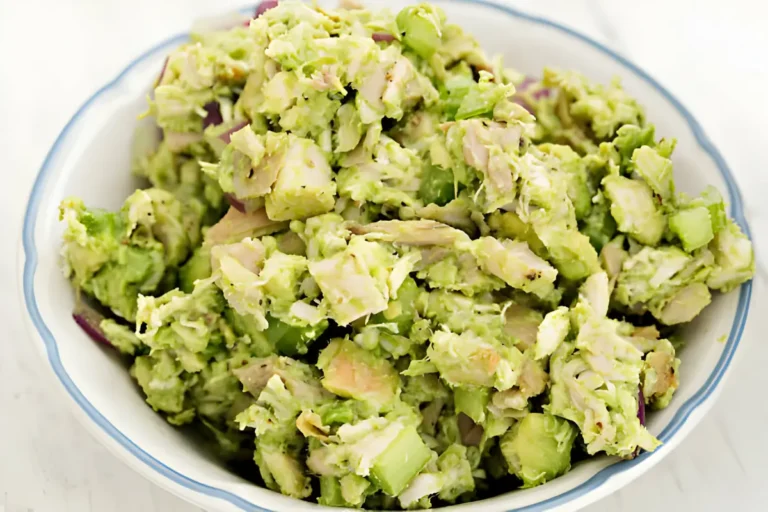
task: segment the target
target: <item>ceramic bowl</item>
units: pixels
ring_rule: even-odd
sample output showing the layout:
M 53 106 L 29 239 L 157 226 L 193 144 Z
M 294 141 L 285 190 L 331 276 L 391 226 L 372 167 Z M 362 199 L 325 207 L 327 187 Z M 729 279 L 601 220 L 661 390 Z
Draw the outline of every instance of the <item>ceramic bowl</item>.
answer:
M 37 176 L 24 219 L 21 265 L 22 292 L 33 337 L 71 404 L 87 428 L 114 453 L 152 481 L 207 510 L 234 511 L 319 510 L 319 505 L 295 500 L 253 485 L 225 468 L 148 407 L 119 358 L 91 340 L 72 322 L 73 291 L 60 272 L 59 253 L 62 228 L 56 207 L 64 196 L 80 196 L 90 205 L 116 209 L 137 185 L 129 173 L 131 139 L 137 115 L 146 108 L 145 96 L 167 53 L 186 39 L 182 33 L 164 41 L 136 58 L 112 81 L 96 92 L 73 116 L 55 142 Z M 659 135 L 678 137 L 674 160 L 677 189 L 695 194 L 710 183 L 726 194 L 732 216 L 748 234 L 739 191 L 725 162 L 684 106 L 649 75 L 624 58 L 587 37 L 551 21 L 484 0 L 438 1 L 451 21 L 457 22 L 476 36 L 489 54 L 503 54 L 505 63 L 534 76 L 545 66 L 579 70 L 594 80 L 605 82 L 618 74 L 627 90 L 646 106 L 648 118 L 655 124 Z M 665 445 L 628 462 L 601 456 L 577 464 L 568 474 L 538 488 L 513 491 L 487 500 L 451 507 L 457 511 L 574 511 L 623 486 L 652 467 L 681 442 L 711 406 L 721 388 L 740 339 L 749 306 L 752 285 L 748 284 L 729 294 L 719 296 L 685 332 L 687 343 L 681 354 L 680 386 L 670 407 L 650 415 L 649 428 Z M 409 2 L 368 0 L 367 7 L 397 9 Z

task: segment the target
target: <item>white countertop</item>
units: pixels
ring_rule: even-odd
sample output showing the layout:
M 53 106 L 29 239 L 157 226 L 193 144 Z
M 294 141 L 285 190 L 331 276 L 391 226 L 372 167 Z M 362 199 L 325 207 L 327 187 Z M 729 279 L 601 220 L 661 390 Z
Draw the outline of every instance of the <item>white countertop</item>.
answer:
M 93 91 L 114 77 L 131 59 L 156 42 L 188 28 L 173 19 L 180 10 L 203 14 L 240 7 L 243 1 L 155 0 L 62 2 L 41 0 L 0 4 L 0 149 L 5 186 L 0 190 L 1 233 L 8 242 L 0 257 L 0 318 L 6 334 L 0 342 L 0 512 L 119 511 L 191 512 L 198 510 L 142 478 L 110 454 L 85 432 L 62 402 L 50 372 L 42 365 L 25 332 L 17 291 L 15 245 L 29 187 L 50 145 L 71 115 Z M 666 86 L 693 112 L 730 164 L 742 190 L 759 254 L 768 254 L 768 167 L 765 156 L 768 145 L 768 33 L 764 28 L 768 7 L 754 0 L 709 1 L 511 0 L 512 4 L 569 25 L 610 46 L 642 67 Z M 766 277 L 763 257 L 751 315 L 732 374 L 713 410 L 684 442 L 656 468 L 621 491 L 588 508 L 592 512 L 645 512 L 649 510 L 750 511 L 768 508 L 765 429 L 768 424 L 768 402 L 764 393 L 768 380 L 768 345 L 765 341 Z

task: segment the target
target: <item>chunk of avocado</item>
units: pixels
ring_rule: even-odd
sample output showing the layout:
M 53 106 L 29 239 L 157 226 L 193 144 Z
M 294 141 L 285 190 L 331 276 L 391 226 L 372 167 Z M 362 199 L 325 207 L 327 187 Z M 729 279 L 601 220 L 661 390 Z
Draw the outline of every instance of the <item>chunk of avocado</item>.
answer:
M 645 181 L 658 196 L 664 201 L 671 199 L 674 193 L 673 171 L 671 161 L 662 155 L 655 149 L 649 146 L 643 146 L 634 150 L 631 159 L 634 169 Z
M 423 173 L 419 189 L 419 194 L 425 205 L 434 203 L 441 207 L 445 205 L 455 198 L 455 181 L 453 172 L 436 166 L 431 165 L 426 167 Z
M 609 209 L 607 202 L 603 201 L 594 205 L 588 215 L 582 219 L 579 225 L 579 230 L 584 234 L 588 236 L 593 247 L 599 252 L 605 244 L 607 244 L 615 235 L 617 228 L 616 222 L 611 215 Z
M 709 243 L 714 237 L 711 217 L 709 209 L 703 205 L 698 207 L 681 210 L 669 217 L 669 225 L 670 229 L 680 240 L 684 249 L 689 253 Z
M 202 246 L 195 250 L 192 256 L 179 268 L 179 288 L 186 293 L 191 293 L 194 288 L 194 283 L 196 280 L 205 279 L 211 276 L 211 263 L 210 252 L 206 246 Z
M 577 434 L 576 428 L 566 420 L 544 413 L 532 413 L 526 416 L 502 437 L 500 444 L 502 453 L 508 465 L 510 472 L 522 480 L 525 488 L 533 487 L 544 483 L 565 473 L 570 467 L 571 450 Z
M 138 294 L 153 291 L 157 286 L 165 270 L 162 251 L 129 245 L 124 245 L 119 247 L 113 256 L 113 260 L 105 265 L 88 281 L 83 282 L 82 287 L 85 291 L 91 294 L 103 305 L 108 307 L 115 313 L 129 321 L 134 321 L 136 312 L 136 301 Z
M 662 309 L 651 308 L 652 312 L 661 323 L 668 325 L 674 325 L 689 322 L 695 318 L 711 301 L 711 295 L 708 287 L 703 283 L 691 283 L 680 290 L 672 296 L 669 300 L 665 301 Z
M 376 314 L 371 317 L 369 324 L 390 323 L 395 323 L 398 327 L 398 333 L 402 335 L 407 335 L 413 324 L 416 309 L 415 305 L 421 291 L 414 279 L 408 276 L 398 290 L 398 297 L 390 302 L 388 308 L 384 311 Z
M 267 339 L 276 349 L 281 355 L 294 356 L 298 354 L 306 354 L 308 350 L 308 345 L 322 334 L 328 328 L 328 320 L 323 320 L 316 325 L 300 326 L 292 325 L 274 317 L 267 315 L 269 325 L 264 333 Z
M 247 336 L 250 342 L 248 346 L 250 353 L 257 357 L 266 357 L 274 353 L 274 347 L 266 338 L 265 334 L 260 329 L 251 315 L 241 315 L 231 308 L 226 308 L 224 314 L 227 321 L 235 333 L 239 336 Z
M 268 488 L 278 491 L 286 495 L 297 498 L 307 498 L 312 491 L 309 478 L 305 473 L 303 465 L 299 460 L 282 447 L 274 446 L 270 443 L 261 441 L 257 443 L 257 448 L 253 458 L 257 464 Z
M 317 365 L 323 372 L 324 376 L 322 384 L 325 389 L 340 396 L 365 401 L 379 410 L 390 407 L 398 395 L 400 386 L 400 381 L 398 373 L 389 361 L 379 358 L 348 339 L 334 339 L 320 354 Z

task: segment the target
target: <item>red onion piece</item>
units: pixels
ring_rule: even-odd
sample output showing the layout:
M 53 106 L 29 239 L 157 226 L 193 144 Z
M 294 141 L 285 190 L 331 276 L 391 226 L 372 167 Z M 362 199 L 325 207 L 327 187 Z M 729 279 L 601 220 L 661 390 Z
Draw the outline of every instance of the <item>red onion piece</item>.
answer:
M 539 83 L 538 79 L 528 76 L 526 76 L 522 82 L 515 88 L 518 93 L 523 93 L 530 89 L 534 85 Z M 535 88 L 531 94 L 531 97 L 536 100 L 550 96 L 551 90 L 547 88 Z M 535 113 L 531 105 L 521 98 L 516 95 L 512 98 L 514 102 L 522 106 L 531 113 Z
M 646 426 L 646 415 L 644 395 L 642 389 L 642 383 L 638 389 L 638 409 L 637 416 L 639 420 L 641 425 Z M 635 451 L 633 455 L 635 457 L 639 455 L 641 450 L 639 446 Z
M 219 103 L 215 101 L 213 101 L 204 105 L 204 109 L 207 113 L 205 118 L 203 120 L 203 127 L 204 129 L 211 125 L 218 125 L 222 123 L 223 119 Z
M 164 61 L 160 72 L 155 85 L 156 86 L 161 84 L 169 61 L 169 57 L 166 57 Z
M 112 347 L 111 343 L 106 337 L 100 327 L 103 316 L 97 311 L 82 303 L 79 303 L 72 315 L 74 320 L 90 338 L 97 342 Z
M 466 446 L 477 446 L 481 443 L 484 432 L 483 426 L 477 424 L 469 417 L 463 413 L 459 413 L 457 420 L 458 426 L 462 443 Z
M 245 204 L 234 196 L 234 194 L 228 193 L 224 195 L 230 206 L 243 213 L 246 213 L 246 208 Z
M 391 42 L 395 40 L 395 39 L 394 35 L 388 33 L 378 32 L 377 32 L 372 34 L 372 39 L 376 42 Z
M 164 138 L 166 144 L 171 152 L 179 152 L 192 144 L 199 142 L 203 139 L 203 135 L 199 133 L 183 132 L 177 132 L 165 131 Z
M 522 92 L 526 90 L 533 84 L 537 82 L 537 80 L 532 77 L 528 76 L 527 75 L 524 79 L 516 88 L 518 91 Z
M 236 132 L 243 128 L 249 124 L 247 121 L 243 121 L 236 124 L 231 128 L 225 132 L 219 135 L 219 139 L 223 141 L 228 144 L 230 143 L 231 139 L 231 135 Z
M 254 18 L 258 18 L 267 11 L 278 6 L 278 0 L 264 0 L 257 6 L 254 14 Z

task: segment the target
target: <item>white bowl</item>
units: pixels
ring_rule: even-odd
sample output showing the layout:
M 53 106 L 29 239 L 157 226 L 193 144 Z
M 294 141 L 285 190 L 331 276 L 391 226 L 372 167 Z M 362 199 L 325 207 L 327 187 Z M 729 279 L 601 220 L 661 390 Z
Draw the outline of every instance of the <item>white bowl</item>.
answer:
M 72 195 L 81 197 L 90 205 L 116 209 L 136 185 L 129 171 L 129 153 L 136 116 L 146 108 L 145 95 L 168 52 L 186 39 L 184 34 L 172 37 L 139 56 L 112 81 L 94 94 L 73 116 L 55 142 L 41 168 L 30 197 L 23 228 L 23 298 L 34 338 L 81 419 L 93 434 L 123 460 L 151 480 L 194 503 L 211 510 L 319 510 L 319 505 L 297 501 L 254 485 L 228 471 L 148 407 L 118 357 L 93 342 L 72 322 L 73 292 L 59 270 L 58 257 L 62 227 L 58 221 L 57 206 L 62 198 Z M 438 1 L 451 19 L 475 35 L 489 54 L 502 53 L 507 64 L 536 76 L 544 65 L 580 70 L 593 79 L 604 82 L 618 74 L 626 88 L 641 101 L 660 135 L 677 137 L 679 142 L 673 158 L 678 189 L 696 194 L 709 183 L 724 192 L 731 207 L 730 214 L 749 235 L 738 189 L 726 163 L 682 104 L 642 70 L 595 41 L 556 23 L 483 0 Z M 500 511 L 576 510 L 618 489 L 655 465 L 688 434 L 711 406 L 722 384 L 737 348 L 750 305 L 751 283 L 730 294 L 719 296 L 686 331 L 687 345 L 681 353 L 681 385 L 670 407 L 650 415 L 649 428 L 665 445 L 628 462 L 601 456 L 578 464 L 566 475 L 538 488 L 508 493 L 495 498 L 453 507 L 465 511 Z M 365 3 L 374 9 L 387 5 L 394 10 L 410 2 L 370 0 Z M 717 339 L 726 334 L 724 344 Z

